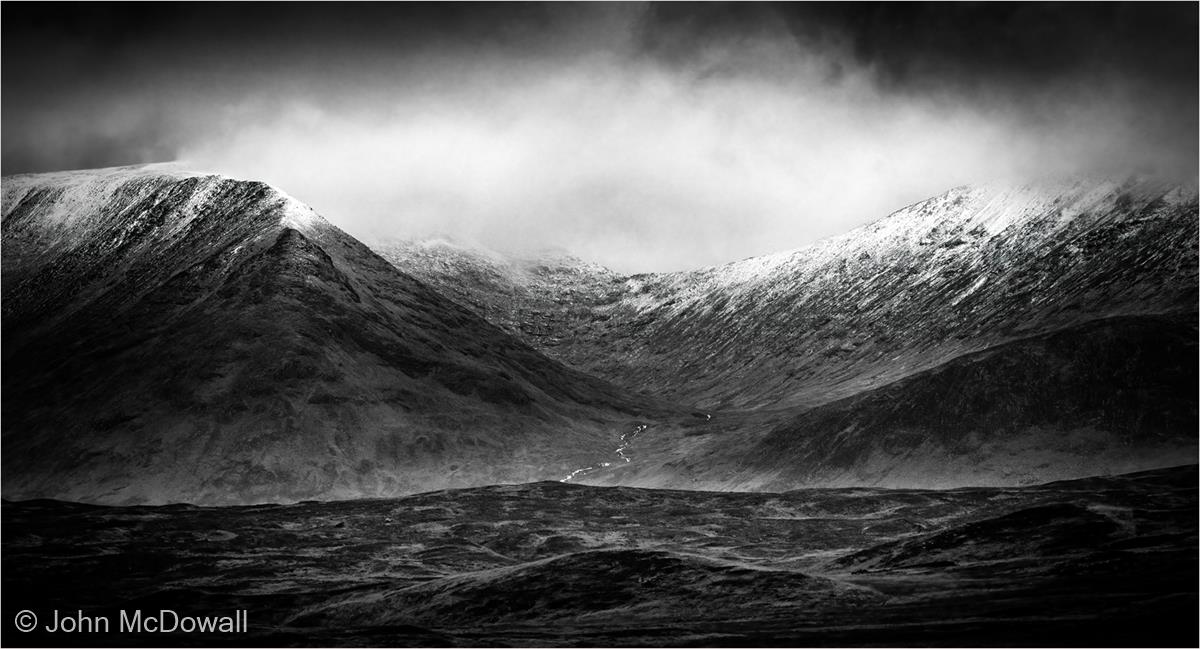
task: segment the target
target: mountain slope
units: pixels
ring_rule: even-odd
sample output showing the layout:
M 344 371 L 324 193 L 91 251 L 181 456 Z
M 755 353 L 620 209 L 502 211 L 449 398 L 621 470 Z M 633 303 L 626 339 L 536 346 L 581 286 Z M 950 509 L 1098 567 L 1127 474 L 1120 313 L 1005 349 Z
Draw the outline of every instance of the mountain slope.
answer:
M 1197 200 L 1195 192 L 1142 179 L 1120 183 L 1045 184 L 1040 186 L 960 188 L 899 211 L 875 223 L 799 250 L 696 271 L 621 278 L 579 266 L 574 283 L 551 283 L 511 270 L 519 264 L 482 251 L 425 246 L 423 256 L 385 248 L 389 260 L 475 309 L 491 300 L 511 306 L 481 312 L 556 358 L 619 384 L 693 405 L 708 415 L 678 427 L 654 426 L 636 433 L 622 453 L 635 461 L 608 465 L 598 456 L 580 479 L 588 483 L 715 489 L 778 489 L 824 485 L 918 487 L 1020 484 L 1188 463 L 1196 457 Z M 506 279 L 503 300 L 478 278 L 486 267 Z M 512 325 L 518 317 L 545 327 L 536 337 Z
M 436 488 L 560 477 L 579 463 L 576 456 L 609 448 L 619 423 L 645 411 L 662 412 L 653 403 L 553 362 L 396 269 L 298 202 L 265 184 L 149 168 L 134 168 L 5 178 L 3 207 L 4 355 L 4 493 L 9 498 L 44 496 L 104 502 L 244 502 L 400 494 Z
M 616 383 L 708 409 L 811 407 L 892 382 L 966 353 L 1106 317 L 1195 312 L 1197 300 L 1197 201 L 1195 191 L 1142 180 L 1117 183 L 1046 184 L 1041 186 L 960 188 L 908 207 L 870 225 L 798 250 L 696 271 L 627 277 L 618 292 L 606 281 L 584 281 L 569 317 L 543 297 L 525 298 L 520 290 L 510 292 L 518 313 L 532 311 L 553 330 L 524 339 L 556 358 Z M 384 253 L 394 264 L 452 294 L 475 296 L 462 302 L 468 306 L 480 303 L 491 288 L 475 281 L 462 260 L 449 268 Z M 519 287 L 534 295 L 547 292 L 536 282 Z M 503 314 L 487 314 L 502 327 L 512 323 Z
M 509 333 L 525 341 L 552 357 L 565 361 L 562 351 L 570 348 L 575 335 L 591 335 L 597 307 L 614 303 L 626 293 L 626 278 L 600 265 L 587 262 L 571 255 L 551 252 L 531 256 L 511 257 L 478 246 L 441 239 L 418 241 L 391 240 L 372 243 L 371 247 L 396 267 L 426 282 L 440 293 L 458 302 Z
M 945 488 L 981 485 L 1018 485 L 1194 463 L 1197 455 L 1197 315 L 1184 316 L 1124 317 L 1097 321 L 968 354 L 887 385 L 809 409 L 769 413 L 720 413 L 688 430 L 641 438 L 636 449 L 642 461 L 616 474 L 594 478 L 594 482 L 712 489 L 779 491 L 808 486 L 875 486 L 909 488 Z

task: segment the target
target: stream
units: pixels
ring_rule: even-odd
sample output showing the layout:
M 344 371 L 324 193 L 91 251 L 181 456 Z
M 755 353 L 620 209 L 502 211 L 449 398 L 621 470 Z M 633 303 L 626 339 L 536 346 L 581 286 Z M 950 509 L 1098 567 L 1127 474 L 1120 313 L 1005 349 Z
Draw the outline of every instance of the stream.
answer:
M 632 461 L 625 453 L 631 446 L 635 437 L 646 429 L 648 425 L 638 425 L 632 431 L 628 431 L 622 434 L 620 439 L 620 443 L 614 452 L 618 457 L 626 463 L 630 463 Z M 616 462 L 610 461 L 606 461 L 599 464 L 574 470 L 571 474 L 559 481 L 562 482 L 567 482 L 580 475 L 585 475 L 611 466 Z

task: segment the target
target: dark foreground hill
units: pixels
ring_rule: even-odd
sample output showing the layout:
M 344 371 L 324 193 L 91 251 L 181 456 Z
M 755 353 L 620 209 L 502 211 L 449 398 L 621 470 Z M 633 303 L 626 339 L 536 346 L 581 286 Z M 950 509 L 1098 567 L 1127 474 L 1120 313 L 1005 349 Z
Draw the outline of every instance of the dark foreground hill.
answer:
M 1197 639 L 1197 471 L 1194 466 L 1010 489 L 981 488 L 952 490 L 820 489 L 773 493 L 724 493 L 593 487 L 555 482 L 442 491 L 397 499 L 235 507 L 102 507 L 47 501 L 3 503 L 4 619 L 26 608 L 47 622 L 56 610 L 117 619 L 120 611 L 173 611 L 182 616 L 226 615 L 247 610 L 248 634 L 117 633 L 87 634 L 18 633 L 6 623 L 3 644 L 70 646 L 140 645 L 579 646 L 1195 646 Z
M 3 488 L 7 498 L 50 497 L 106 503 L 191 501 L 235 503 L 402 494 L 426 489 L 560 478 L 591 455 L 609 452 L 618 428 L 652 403 L 547 358 L 396 269 L 298 202 L 266 184 L 147 168 L 5 177 L 3 209 Z

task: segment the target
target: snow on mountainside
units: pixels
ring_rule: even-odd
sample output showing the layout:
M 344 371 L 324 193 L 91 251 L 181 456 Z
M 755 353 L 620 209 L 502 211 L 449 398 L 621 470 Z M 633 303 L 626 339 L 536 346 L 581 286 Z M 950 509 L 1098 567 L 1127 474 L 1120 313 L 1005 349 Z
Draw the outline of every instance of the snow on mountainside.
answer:
M 514 313 L 531 313 L 540 323 L 567 323 L 541 336 L 524 339 L 563 361 L 625 386 L 708 408 L 814 406 L 927 369 L 959 355 L 1104 317 L 1196 311 L 1197 224 L 1195 191 L 1146 181 L 1080 182 L 1040 186 L 959 188 L 901 210 L 870 225 L 797 250 L 694 271 L 627 277 L 616 292 L 611 279 L 584 281 L 571 318 L 555 312 L 539 283 L 519 283 L 509 291 Z M 467 266 L 442 267 L 384 253 L 395 264 L 473 305 L 485 300 L 491 288 L 474 280 Z M 495 322 L 517 332 L 510 314 L 504 312 Z
M 662 487 L 781 490 L 814 485 L 962 486 L 976 484 L 1018 484 L 1195 462 L 1196 450 L 1197 199 L 1195 191 L 1146 181 L 959 188 L 910 206 L 870 225 L 797 250 L 694 271 L 617 278 L 581 271 L 580 298 L 559 307 L 552 298 L 564 288 L 511 280 L 505 299 L 515 304 L 496 321 L 516 332 L 512 314 L 549 326 L 549 333 L 524 338 L 564 362 L 633 389 L 690 404 L 712 415 L 687 427 L 640 434 L 633 448 L 637 462 L 586 475 L 587 482 Z M 454 264 L 438 266 L 419 259 L 388 259 L 472 306 L 489 300 L 489 286 L 471 279 L 481 255 L 459 254 Z
M 650 403 L 550 360 L 396 269 L 297 201 L 263 183 L 147 167 L 9 177 L 3 178 L 3 482 L 9 499 L 41 496 L 105 502 L 249 502 L 400 494 L 436 488 L 558 478 L 593 454 L 606 453 L 626 421 Z
M 577 330 L 591 326 L 594 308 L 618 300 L 625 293 L 625 278 L 602 266 L 562 253 L 547 253 L 530 257 L 511 258 L 479 246 L 462 244 L 440 239 L 417 241 L 390 240 L 372 244 L 372 248 L 398 268 L 416 277 L 510 333 L 528 342 L 552 357 L 559 358 L 558 350 Z
M 1140 181 L 1015 188 L 960 188 L 902 210 L 867 227 L 794 251 L 695 271 L 625 277 L 559 253 L 517 260 L 446 241 L 380 245 L 384 259 L 284 193 L 263 183 L 144 166 L 3 178 L 3 479 L 6 498 L 43 496 L 112 503 L 181 501 L 234 503 L 404 494 L 432 489 L 578 476 L 580 482 L 664 487 L 781 490 L 808 485 L 962 486 L 1019 484 L 1195 462 L 1196 448 L 1197 201 L 1195 191 Z
M 697 272 L 666 275 L 635 283 L 634 296 L 609 310 L 610 320 L 646 323 L 635 332 L 645 363 L 598 372 L 601 376 L 628 376 L 634 386 L 708 407 L 811 405 L 889 382 L 968 352 L 1103 317 L 1168 312 L 1195 312 L 1197 297 L 1196 194 L 1150 183 L 1007 189 L 959 189 L 907 208 L 869 226 L 789 254 L 751 260 Z

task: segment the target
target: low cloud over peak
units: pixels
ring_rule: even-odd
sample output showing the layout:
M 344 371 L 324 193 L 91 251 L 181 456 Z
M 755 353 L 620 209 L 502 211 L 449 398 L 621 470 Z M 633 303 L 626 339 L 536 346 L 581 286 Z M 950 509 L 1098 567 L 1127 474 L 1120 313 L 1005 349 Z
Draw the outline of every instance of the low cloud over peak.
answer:
M 152 11 L 138 30 L 117 30 L 107 39 L 88 26 L 116 19 L 59 23 L 34 11 L 4 7 L 4 173 L 180 158 L 198 167 L 271 181 L 362 238 L 417 237 L 446 232 L 504 250 L 559 246 L 624 271 L 667 270 L 699 266 L 794 247 L 882 216 L 903 205 L 962 183 L 1045 174 L 1149 172 L 1194 179 L 1196 171 L 1196 7 L 917 7 L 800 5 L 585 5 L 314 6 L 237 9 L 232 26 L 198 6 Z

